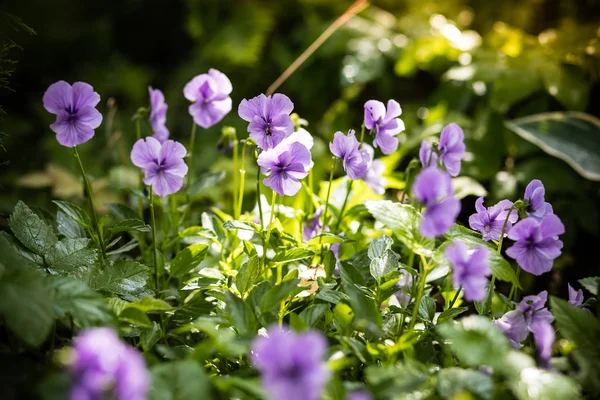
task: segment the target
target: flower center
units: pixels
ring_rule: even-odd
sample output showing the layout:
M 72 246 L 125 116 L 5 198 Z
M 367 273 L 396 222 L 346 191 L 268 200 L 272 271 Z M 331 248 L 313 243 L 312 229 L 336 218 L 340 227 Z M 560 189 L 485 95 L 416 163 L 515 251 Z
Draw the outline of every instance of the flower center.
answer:
M 491 229 L 489 224 L 488 224 L 484 226 L 484 230 L 487 232 L 491 231 L 489 230 Z
M 68 118 L 67 122 L 73 126 L 77 119 L 77 115 L 75 113 L 71 113 Z
M 265 129 L 265 133 L 267 136 L 271 136 L 272 134 L 270 124 L 271 123 L 267 123 L 267 127 Z

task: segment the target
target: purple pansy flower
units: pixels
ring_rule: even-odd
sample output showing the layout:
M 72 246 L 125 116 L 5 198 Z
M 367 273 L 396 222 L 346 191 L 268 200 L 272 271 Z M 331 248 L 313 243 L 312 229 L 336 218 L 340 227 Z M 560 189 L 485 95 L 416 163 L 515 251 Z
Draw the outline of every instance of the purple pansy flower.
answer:
M 253 342 L 251 358 L 252 363 L 260 372 L 263 386 L 270 400 L 316 400 L 320 398 L 323 389 L 329 377 L 329 373 L 323 362 L 327 347 L 326 339 L 319 333 L 312 331 L 300 334 L 282 330 L 278 327 L 272 327 L 268 332 L 268 337 L 259 337 Z
M 194 103 L 189 106 L 189 112 L 196 124 L 206 129 L 221 121 L 232 109 L 232 101 L 229 95 L 232 91 L 232 84 L 226 75 L 219 71 L 211 68 L 208 73 L 199 75 L 195 77 L 184 86 L 184 94 L 185 98 Z
M 274 148 L 263 151 L 257 159 L 257 163 L 261 169 L 262 173 L 268 176 L 263 182 L 266 185 L 282 196 L 292 196 L 299 192 L 302 185 L 299 180 L 307 176 L 310 169 L 313 164 L 310 152 L 305 145 L 300 142 L 294 142 L 290 143 L 281 143 Z
M 449 229 L 456 220 L 461 208 L 460 202 L 452 196 L 452 184 L 450 176 L 446 173 L 432 167 L 422 170 L 417 176 L 413 185 L 412 189 L 416 199 L 426 207 L 420 229 L 422 235 L 429 238 L 442 235 Z
M 531 330 L 531 327 L 534 322 L 545 321 L 549 323 L 553 321 L 554 317 L 545 306 L 548 296 L 548 291 L 543 291 L 536 295 L 525 296 L 518 305 L 516 309 L 524 314 L 528 329 Z
M 572 305 L 576 307 L 583 307 L 584 295 L 582 289 L 576 290 L 569 284 L 568 283 L 568 288 L 569 298 L 568 302 Z
M 445 167 L 446 171 L 454 177 L 459 175 L 461 168 L 461 161 L 465 154 L 464 134 L 461 128 L 456 123 L 452 123 L 443 128 L 440 137 L 440 141 L 438 146 L 439 160 L 440 164 Z M 421 145 L 420 154 L 420 161 L 424 167 L 435 166 L 438 161 L 438 154 L 432 151 L 432 147 L 430 143 L 424 140 Z
M 150 124 L 154 133 L 153 137 L 162 143 L 169 138 L 169 131 L 165 124 L 166 124 L 166 115 L 168 106 L 165 102 L 165 98 L 161 90 L 149 87 L 149 92 L 151 105 L 150 118 Z
M 545 216 L 553 213 L 552 207 L 549 202 L 545 202 L 545 189 L 543 184 L 540 180 L 534 179 L 527 186 L 525 191 L 524 198 L 526 205 L 525 212 L 526 210 L 528 216 L 541 219 Z
M 56 121 L 49 126 L 56 134 L 57 141 L 63 146 L 68 147 L 73 147 L 86 142 L 94 136 L 94 129 L 98 128 L 102 121 L 102 116 L 99 111 L 95 108 L 100 101 L 100 95 L 96 93 L 91 85 L 83 82 L 75 82 L 72 86 L 68 83 L 64 81 L 58 81 L 48 87 L 43 97 L 43 104 L 45 109 L 49 112 L 56 115 Z
M 303 242 L 307 242 L 322 231 L 323 224 L 321 220 L 321 217 L 324 211 L 324 207 L 320 207 L 315 213 L 312 218 L 308 221 L 304 227 L 303 232 Z
M 159 141 L 152 137 L 138 140 L 134 145 L 131 154 L 131 159 L 134 165 L 141 168 L 144 173 L 144 183 L 151 186 L 154 192 L 159 196 L 166 196 L 177 192 L 183 186 L 183 177 L 188 173 L 188 168 L 183 159 L 187 153 L 185 147 L 181 144 L 172 140 L 168 140 L 161 144 Z
M 550 271 L 552 268 L 553 260 L 561 254 L 561 249 L 563 245 L 562 241 L 558 239 L 558 235 L 563 234 L 565 230 L 564 226 L 559 218 L 554 214 L 549 214 L 541 220 L 533 218 L 526 218 L 515 225 L 508 234 L 508 238 L 517 242 L 506 250 L 506 254 L 510 257 L 516 260 L 523 270 L 537 276 Z
M 498 328 L 506 335 L 513 348 L 521 348 L 522 346 L 521 342 L 527 338 L 528 334 L 528 330 L 527 323 L 523 314 L 523 313 L 517 310 L 512 310 L 503 315 L 500 319 L 493 321 Z
M 343 161 L 343 167 L 349 178 L 353 180 L 357 180 L 364 177 L 371 161 L 369 151 L 365 148 L 359 149 L 360 144 L 356 138 L 354 130 L 350 130 L 347 136 L 339 131 L 334 134 L 334 139 L 329 145 L 331 153 Z
M 550 366 L 549 362 L 551 357 L 553 345 L 555 341 L 555 332 L 550 322 L 542 320 L 541 321 L 537 321 L 531 324 L 531 331 L 533 335 L 540 362 L 544 368 L 549 368 Z
M 481 301 L 486 297 L 488 280 L 487 278 L 491 273 L 488 260 L 488 250 L 486 246 L 478 246 L 469 257 L 468 246 L 463 242 L 459 240 L 450 244 L 446 249 L 444 253 L 452 267 L 453 275 L 453 285 L 455 289 L 463 288 L 465 299 L 469 301 Z
M 73 384 L 69 396 L 71 400 L 114 398 L 121 400 L 146 400 L 150 381 L 149 375 L 142 355 L 132 347 L 120 341 L 117 335 L 111 328 L 93 328 L 85 331 L 76 338 L 73 350 L 73 358 L 70 367 L 70 374 L 73 380 Z
M 243 99 L 238 108 L 238 113 L 241 118 L 249 122 L 248 129 L 249 135 L 257 144 L 261 149 L 265 150 L 270 149 L 275 147 L 294 131 L 294 125 L 290 115 L 294 106 L 290 99 L 286 96 L 282 94 L 277 93 L 272 96 L 266 96 L 262 94 L 249 100 Z
M 475 207 L 477 212 L 469 217 L 469 224 L 472 229 L 481 232 L 485 241 L 494 240 L 499 241 L 509 210 L 514 204 L 509 200 L 503 200 L 493 206 L 485 208 L 483 204 L 484 198 L 480 197 L 476 200 Z M 518 219 L 518 211 L 512 210 L 506 224 L 505 235 L 509 232 L 511 227 Z
M 387 155 L 394 153 L 397 150 L 399 141 L 396 136 L 405 129 L 404 123 L 399 117 L 402 113 L 401 107 L 397 101 L 393 100 L 388 100 L 387 109 L 382 102 L 375 100 L 370 100 L 365 103 L 364 108 L 364 123 L 366 128 L 370 130 L 375 130 L 375 138 L 373 142 L 374 147 L 380 148 L 383 153 Z

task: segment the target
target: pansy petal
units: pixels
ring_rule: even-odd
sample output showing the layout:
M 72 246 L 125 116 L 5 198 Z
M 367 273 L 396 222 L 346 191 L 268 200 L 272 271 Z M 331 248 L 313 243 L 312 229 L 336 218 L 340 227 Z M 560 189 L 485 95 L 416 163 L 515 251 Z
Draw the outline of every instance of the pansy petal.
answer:
M 200 96 L 200 90 L 201 86 L 205 84 L 210 77 L 206 74 L 202 74 L 196 76 L 189 82 L 185 85 L 184 90 L 184 95 L 187 100 L 194 102 L 198 100 Z
M 208 70 L 208 75 L 213 78 L 217 85 L 217 93 L 224 95 L 229 95 L 232 91 L 232 86 L 231 82 L 227 76 L 223 73 L 218 70 L 212 68 Z
M 183 185 L 183 177 L 165 172 L 158 175 L 156 180 L 152 186 L 152 188 L 158 196 L 163 197 L 168 195 L 173 194 L 180 190 Z
M 385 122 L 391 121 L 392 119 L 396 119 L 402 114 L 402 110 L 400 105 L 396 100 L 390 99 L 387 104 L 387 109 L 384 117 L 383 120 Z
M 100 101 L 100 95 L 96 92 L 94 90 L 92 86 L 84 82 L 75 82 L 72 86 L 72 103 L 73 111 L 78 111 L 84 108 L 89 107 L 95 107 Z
M 91 128 L 95 129 L 99 127 L 103 119 L 102 114 L 96 109 L 92 107 L 86 107 L 79 110 L 77 114 L 77 122 L 87 125 Z
M 131 160 L 134 165 L 140 168 L 145 168 L 149 165 L 155 164 L 158 165 L 158 161 L 160 156 L 161 146 L 160 142 L 152 137 L 149 137 L 145 139 L 139 139 L 134 145 L 132 149 L 131 156 Z
M 57 114 L 62 110 L 70 110 L 72 103 L 72 87 L 66 81 L 58 81 L 48 87 L 43 97 L 43 104 L 45 109 L 50 113 Z
M 66 147 L 73 147 L 84 143 L 91 139 L 94 135 L 94 130 L 89 126 L 82 123 L 69 123 L 68 120 L 60 120 L 49 126 L 56 134 L 57 141 L 62 145 Z
M 366 128 L 370 130 L 374 129 L 378 122 L 382 120 L 386 113 L 385 105 L 381 102 L 376 100 L 370 100 L 365 103 L 364 108 L 364 120 Z
M 392 154 L 397 150 L 399 141 L 397 137 L 393 136 L 384 133 L 380 133 L 375 135 L 376 136 L 373 142 L 374 147 L 380 148 L 383 154 L 388 155 Z
M 287 95 L 276 93 L 270 98 L 267 108 L 267 112 L 266 115 L 268 119 L 273 119 L 282 114 L 289 115 L 293 110 L 294 106 L 292 102 Z

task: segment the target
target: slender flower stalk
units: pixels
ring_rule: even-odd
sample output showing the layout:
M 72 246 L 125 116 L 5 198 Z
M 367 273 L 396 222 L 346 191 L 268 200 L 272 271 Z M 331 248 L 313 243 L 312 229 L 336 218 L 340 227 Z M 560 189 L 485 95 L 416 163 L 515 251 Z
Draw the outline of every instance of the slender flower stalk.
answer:
M 346 192 L 343 204 L 341 209 L 340 210 L 339 217 L 336 226 L 335 231 L 338 232 L 340 227 L 347 204 L 350 192 L 351 192 L 353 183 L 354 181 L 350 179 L 349 178 L 347 185 Z
M 261 199 L 261 186 L 260 175 L 261 173 L 260 168 L 257 168 L 256 186 L 257 196 L 257 203 L 259 211 L 260 225 L 261 229 L 261 233 L 264 232 L 264 228 L 263 215 Z M 258 158 L 258 154 L 257 153 L 256 158 L 257 159 Z
M 136 141 L 141 139 L 141 124 L 139 115 L 137 116 L 136 117 Z M 139 197 L 138 198 L 138 211 L 140 218 L 143 222 L 144 219 L 143 208 L 143 198 Z M 138 174 L 139 178 L 139 188 L 142 193 L 143 193 L 144 188 L 143 177 L 143 173 L 141 169 Z
M 274 189 L 272 193 L 271 206 L 271 211 L 269 219 L 269 223 L 267 229 L 266 238 L 265 242 L 263 246 L 263 266 L 266 265 L 267 247 L 269 242 L 272 225 L 274 220 L 275 210 L 275 205 L 277 198 L 277 193 Z M 260 203 L 260 198 L 259 200 L 259 205 Z
M 102 260 L 106 259 L 105 258 L 105 249 L 103 235 L 102 231 L 100 227 L 99 222 L 96 211 L 93 201 L 93 195 L 91 190 L 91 186 L 88 179 L 79 154 L 78 150 L 77 145 L 73 146 L 74 155 L 77 160 L 84 183 L 85 190 L 91 210 L 92 218 L 92 222 L 97 236 L 99 249 L 100 249 Z
M 194 148 L 197 125 L 194 121 L 191 132 L 190 141 L 188 152 L 189 152 L 189 169 L 191 172 L 188 176 L 187 183 L 189 188 L 191 186 L 192 182 L 192 177 L 194 169 L 193 160 Z
M 232 194 L 232 212 L 234 219 L 238 219 L 237 213 L 238 185 L 238 171 L 239 173 L 238 158 L 239 160 L 238 154 L 239 144 L 238 146 L 237 134 L 233 141 L 233 159 Z
M 462 285 L 456 292 L 454 296 L 449 305 L 448 309 L 454 308 L 453 307 L 455 303 L 459 297 L 462 290 Z
M 321 234 L 325 233 L 327 217 L 327 211 L 328 213 L 330 195 L 332 186 L 333 176 L 334 171 L 336 163 L 336 158 L 333 159 L 333 164 L 331 168 L 327 193 L 323 216 L 323 225 Z
M 409 331 L 414 331 L 414 327 L 416 323 L 417 316 L 419 311 L 420 303 L 422 299 L 426 280 L 427 273 L 429 272 L 429 268 L 427 263 L 425 257 L 421 255 L 420 271 L 419 275 L 420 277 L 418 289 L 413 311 L 409 327 Z
M 150 202 L 151 222 L 152 238 L 152 242 L 153 260 L 154 266 L 155 288 L 158 295 L 159 289 L 159 275 L 157 257 L 156 231 L 156 225 L 154 205 L 154 192 L 151 186 L 149 186 L 150 196 Z
M 247 141 L 244 141 L 242 146 L 241 153 L 241 161 L 239 171 L 239 182 L 240 180 L 239 189 L 239 197 L 237 202 L 236 219 L 240 217 L 243 204 L 244 191 L 245 183 L 245 156 L 247 144 Z

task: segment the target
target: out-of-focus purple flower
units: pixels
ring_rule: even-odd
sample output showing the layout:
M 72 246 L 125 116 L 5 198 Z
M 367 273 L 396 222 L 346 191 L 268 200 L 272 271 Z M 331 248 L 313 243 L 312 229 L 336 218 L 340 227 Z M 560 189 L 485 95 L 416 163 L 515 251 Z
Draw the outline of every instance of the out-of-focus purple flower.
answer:
M 439 160 L 440 164 L 445 167 L 446 171 L 454 177 L 459 175 L 461 168 L 461 161 L 465 154 L 464 134 L 461 128 L 456 123 L 452 123 L 443 128 L 440 137 L 440 141 L 438 146 Z M 423 141 L 419 153 L 421 162 L 424 167 L 435 166 L 438 161 L 438 154 L 432 150 L 431 142 Z
M 226 75 L 219 71 L 211 68 L 207 73 L 198 75 L 185 85 L 184 90 L 184 94 L 185 98 L 194 103 L 188 109 L 196 124 L 206 129 L 220 122 L 232 109 L 232 101 L 229 95 L 232 91 L 232 84 Z
M 266 150 L 276 147 L 279 143 L 294 131 L 294 125 L 290 115 L 294 106 L 290 99 L 286 96 L 282 94 L 277 93 L 272 96 L 266 96 L 262 94 L 249 100 L 243 99 L 238 108 L 238 113 L 240 117 L 249 123 L 248 128 L 249 135 L 257 144 L 261 149 Z
M 548 214 L 541 220 L 534 218 L 526 218 L 515 225 L 508 234 L 508 238 L 516 242 L 514 245 L 507 249 L 506 254 L 510 257 L 516 260 L 523 270 L 537 276 L 550 271 L 552 267 L 554 259 L 560 256 L 563 242 L 557 237 L 565 232 L 564 226 L 559 218 L 554 214 Z
M 324 209 L 324 207 L 320 207 L 315 213 L 312 218 L 308 221 L 304 227 L 303 232 L 303 242 L 307 242 L 322 231 L 323 223 L 321 219 Z
M 369 153 L 365 148 L 359 150 L 359 143 L 355 136 L 355 130 L 350 130 L 347 136 L 339 131 L 334 134 L 334 139 L 329 145 L 331 153 L 342 160 L 343 167 L 349 178 L 353 180 L 357 180 L 363 178 L 367 171 L 370 162 Z
M 374 160 L 374 151 L 372 147 L 366 143 L 362 143 L 361 148 L 366 154 L 368 159 L 373 161 L 368 163 L 367 171 L 363 179 L 368 186 L 377 194 L 382 195 L 385 193 L 385 189 L 386 179 L 382 177 L 385 170 L 385 165 L 382 160 L 378 159 Z
M 99 111 L 95 108 L 100 101 L 100 95 L 96 93 L 91 85 L 83 82 L 75 82 L 72 86 L 68 83 L 64 81 L 58 81 L 48 87 L 43 97 L 43 104 L 45 109 L 49 112 L 56 115 L 56 121 L 49 126 L 56 134 L 57 141 L 63 146 L 68 147 L 73 147 L 86 142 L 94 136 L 94 129 L 98 128 L 102 121 L 102 116 Z
M 73 352 L 73 360 L 70 366 L 70 371 L 73 381 L 73 385 L 69 396 L 70 400 L 113 398 L 110 393 L 118 400 L 146 400 L 150 379 L 142 355 L 134 349 L 121 342 L 113 330 L 106 328 L 95 328 L 82 332 L 75 341 Z
M 301 186 L 300 180 L 307 176 L 311 166 L 313 165 L 310 152 L 305 145 L 299 142 L 290 143 L 281 143 L 274 148 L 263 151 L 258 157 L 257 162 L 261 169 L 262 173 L 268 176 L 263 182 L 266 185 L 282 196 L 293 196 L 300 190 Z
M 569 284 L 568 283 L 568 288 L 569 298 L 568 302 L 572 305 L 578 307 L 583 307 L 584 295 L 582 289 L 576 290 Z
M 525 296 L 518 305 L 516 309 L 523 314 L 527 324 L 528 329 L 531 330 L 531 327 L 534 322 L 544 321 L 550 323 L 554 320 L 554 316 L 550 312 L 545 306 L 548 296 L 548 291 L 543 291 L 536 295 Z
M 150 118 L 150 124 L 154 133 L 153 137 L 162 143 L 169 138 L 169 131 L 166 125 L 166 115 L 168 106 L 165 102 L 165 98 L 161 90 L 149 87 L 149 92 L 151 105 Z
M 524 198 L 526 205 L 525 212 L 526 210 L 528 216 L 540 219 L 544 218 L 545 216 L 553 213 L 552 207 L 549 202 L 545 202 L 545 189 L 543 184 L 540 180 L 534 179 L 527 186 L 525 191 Z
M 364 391 L 356 391 L 349 393 L 346 398 L 346 400 L 372 400 L 372 397 L 368 392 Z
M 527 338 L 528 334 L 528 327 L 523 313 L 517 310 L 512 310 L 503 315 L 501 318 L 494 321 L 495 325 L 504 333 L 513 347 L 514 348 L 521 348 L 522 346 L 521 342 Z
M 422 235 L 429 238 L 442 235 L 449 229 L 456 220 L 461 208 L 460 202 L 452 196 L 452 183 L 449 175 L 433 167 L 429 167 L 421 171 L 415 179 L 412 189 L 416 199 L 426 207 L 420 229 Z
M 483 204 L 484 198 L 480 197 L 476 200 L 475 207 L 477 212 L 469 217 L 469 224 L 472 229 L 481 232 L 485 241 L 494 240 L 499 241 L 502 233 L 502 229 L 506 220 L 509 211 L 513 204 L 510 200 L 503 200 L 493 206 L 485 208 Z M 518 219 L 518 214 L 517 210 L 512 210 L 506 224 L 505 235 L 509 232 L 512 226 Z
M 530 328 L 533 335 L 540 362 L 544 368 L 549 368 L 550 366 L 549 362 L 551 357 L 553 345 L 555 341 L 555 332 L 550 322 L 542 320 L 532 323 Z
M 253 341 L 251 359 L 252 363 L 260 372 L 263 386 L 270 400 L 316 400 L 320 398 L 323 389 L 329 377 L 329 373 L 323 362 L 327 347 L 326 341 L 321 334 L 313 331 L 300 334 L 285 331 L 278 327 L 273 327 L 268 330 L 268 337 L 259 337 Z
M 394 294 L 399 304 L 403 307 L 407 307 L 410 302 L 411 298 L 411 294 L 413 283 L 413 277 L 409 272 L 405 270 L 401 270 L 400 275 L 398 280 L 394 286 L 395 287 L 401 289 L 394 293 Z
M 375 100 L 370 100 L 365 103 L 364 108 L 364 119 L 365 127 L 370 130 L 375 130 L 376 135 L 373 144 L 375 148 L 380 148 L 383 153 L 387 155 L 394 153 L 397 150 L 399 141 L 396 136 L 405 129 L 404 123 L 399 117 L 402 113 L 401 107 L 397 101 L 393 100 L 388 100 L 387 109 L 382 102 Z
M 455 289 L 463 288 L 465 299 L 469 301 L 480 301 L 484 299 L 487 293 L 486 289 L 488 282 L 487 278 L 491 273 L 488 258 L 488 250 L 486 246 L 478 246 L 469 257 L 468 246 L 463 242 L 459 240 L 449 245 L 444 252 L 446 257 L 452 266 L 453 276 L 453 285 Z
M 134 165 L 142 169 L 144 173 L 144 183 L 151 186 L 155 193 L 159 196 L 166 196 L 177 192 L 183 186 L 183 177 L 187 174 L 188 168 L 183 159 L 187 153 L 185 147 L 181 144 L 172 140 L 168 140 L 161 144 L 159 141 L 152 137 L 138 140 L 134 145 L 131 154 L 131 159 Z

